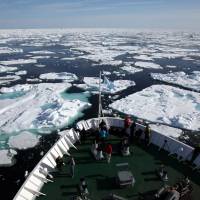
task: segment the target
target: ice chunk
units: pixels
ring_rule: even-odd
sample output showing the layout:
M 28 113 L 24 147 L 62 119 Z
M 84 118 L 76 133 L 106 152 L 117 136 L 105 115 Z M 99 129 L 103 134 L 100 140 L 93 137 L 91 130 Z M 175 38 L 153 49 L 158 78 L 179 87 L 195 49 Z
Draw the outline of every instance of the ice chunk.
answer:
M 184 72 L 175 72 L 166 74 L 156 73 L 151 73 L 151 77 L 154 79 L 169 83 L 176 84 L 199 92 L 200 90 L 200 71 L 194 71 L 189 75 Z
M 25 70 L 21 70 L 23 71 L 19 71 L 15 72 L 15 75 L 19 75 L 18 76 L 22 75 L 26 75 L 27 73 L 27 71 Z
M 78 59 L 75 57 L 64 57 L 66 58 L 61 58 L 61 60 L 68 61 L 72 61 Z
M 0 165 L 1 167 L 6 166 L 6 167 L 14 165 L 15 163 L 14 155 L 18 154 L 17 153 L 16 151 L 12 150 L 0 150 L 0 159 L 1 157 L 0 161 Z
M 41 64 L 37 64 L 34 66 L 41 68 L 46 67 L 46 65 Z
M 113 71 L 113 75 L 114 74 L 119 77 L 121 76 L 125 76 L 125 73 L 123 73 L 120 71 Z
M 161 66 L 155 63 L 151 62 L 147 62 L 137 61 L 139 62 L 135 62 L 135 66 L 143 68 L 147 68 L 158 69 L 163 68 Z
M 175 127 L 188 129 L 191 130 L 200 130 L 200 94 L 198 93 L 185 90 L 165 85 L 154 85 L 141 91 L 134 94 L 130 95 L 125 98 L 116 101 L 111 104 L 110 107 L 123 113 L 129 114 L 152 122 L 157 122 L 167 124 Z
M 30 148 L 36 146 L 39 142 L 39 136 L 37 136 L 27 131 L 23 131 L 23 132 L 15 136 L 11 136 L 9 139 L 8 143 L 11 148 L 20 149 L 25 149 Z
M 37 63 L 37 60 L 35 59 L 19 59 L 15 60 L 10 60 L 4 61 L 0 61 L 0 64 L 5 65 L 16 65 L 14 64 L 18 65 L 23 64 L 28 64 Z
M 40 79 L 55 80 L 64 80 L 66 82 L 72 82 L 78 79 L 78 78 L 75 74 L 66 72 L 61 72 L 59 73 L 50 73 L 42 74 L 40 75 Z
M 170 68 L 176 68 L 176 66 L 172 65 L 168 65 L 165 67 Z
M 35 83 L 42 82 L 42 80 L 38 78 L 34 78 L 30 79 L 32 78 L 27 78 L 26 81 L 31 83 Z
M 143 71 L 143 69 L 136 68 L 130 65 L 122 67 L 121 68 L 122 70 L 127 71 L 127 72 L 132 74 Z
M 105 75 L 111 75 L 111 72 L 107 71 L 103 71 L 102 74 Z

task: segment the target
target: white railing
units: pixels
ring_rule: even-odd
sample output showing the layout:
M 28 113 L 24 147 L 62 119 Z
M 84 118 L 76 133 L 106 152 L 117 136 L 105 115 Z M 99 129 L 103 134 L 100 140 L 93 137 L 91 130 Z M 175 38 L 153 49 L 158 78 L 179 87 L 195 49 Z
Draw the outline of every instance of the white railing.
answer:
M 72 147 L 77 148 L 73 145 L 79 137 L 79 133 L 78 133 L 73 129 L 69 129 L 71 130 L 64 131 L 63 130 L 64 134 L 52 147 L 45 155 L 36 166 L 29 175 L 20 189 L 17 193 L 14 198 L 14 200 L 34 200 L 37 196 L 42 195 L 47 195 L 40 192 L 41 189 L 44 184 L 45 183 L 53 181 L 47 178 L 48 174 L 49 173 L 55 171 L 56 163 L 56 161 L 55 161 L 58 156 L 63 157 L 64 153 L 65 154 L 69 155 L 68 151 L 70 147 Z
M 62 157 L 65 154 L 69 155 L 68 151 L 70 147 L 77 148 L 73 145 L 79 138 L 79 133 L 72 129 L 69 130 L 63 131 L 64 134 L 53 146 L 45 155 L 36 166 L 29 175 L 20 189 L 14 198 L 14 200 L 34 200 L 37 196 L 42 195 L 47 195 L 40 192 L 41 189 L 44 184 L 50 181 L 47 177 L 48 173 L 55 171 L 56 163 L 55 161 L 58 156 Z M 194 148 L 183 143 L 170 137 L 163 135 L 162 134 L 152 130 L 151 139 L 151 143 L 155 144 L 160 149 L 162 148 L 169 152 L 169 154 L 177 154 L 177 157 L 183 160 L 190 160 L 193 152 Z M 92 128 L 98 128 L 99 122 L 99 118 L 94 118 L 84 121 L 84 120 L 77 123 L 77 128 L 80 130 L 85 129 L 86 131 Z M 108 126 L 123 128 L 124 126 L 124 120 L 120 118 L 104 117 L 106 118 L 100 118 L 105 120 Z M 199 169 L 200 165 L 200 155 L 194 160 L 194 163 Z M 140 128 L 144 130 L 144 126 L 140 124 L 136 124 L 136 129 Z

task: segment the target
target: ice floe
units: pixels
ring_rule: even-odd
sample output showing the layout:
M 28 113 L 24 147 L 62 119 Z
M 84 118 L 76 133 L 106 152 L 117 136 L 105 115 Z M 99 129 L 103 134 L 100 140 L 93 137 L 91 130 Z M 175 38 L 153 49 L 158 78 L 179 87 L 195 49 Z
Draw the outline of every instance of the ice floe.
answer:
M 104 93 L 109 93 L 113 94 L 121 91 L 126 89 L 131 86 L 133 86 L 135 85 L 134 81 L 128 80 L 118 80 L 110 81 L 106 78 L 107 79 L 101 80 L 101 91 Z M 99 78 L 97 77 L 84 77 L 83 81 L 84 81 L 85 84 L 76 85 L 79 87 L 79 86 L 84 89 L 88 90 L 92 90 L 97 91 L 99 90 Z
M 186 74 L 185 72 L 174 72 L 166 74 L 158 73 L 151 73 L 151 77 L 156 80 L 159 80 L 165 82 L 179 85 L 189 89 L 194 90 L 200 92 L 200 71 L 195 71 L 190 74 Z
M 152 122 L 157 122 L 167 124 L 175 127 L 188 129 L 191 130 L 200 130 L 200 94 L 195 92 L 185 90 L 170 86 L 164 85 L 154 85 L 141 91 L 134 94 L 130 95 L 125 98 L 116 101 L 111 104 L 110 107 L 123 113 L 129 114 Z
M 43 64 L 35 64 L 34 66 L 39 68 L 43 68 L 47 66 Z
M 114 74 L 119 77 L 124 77 L 125 75 L 126 74 L 121 71 L 113 71 L 113 75 Z
M 135 61 L 135 66 L 143 68 L 157 69 L 161 69 L 162 67 L 158 64 L 151 62 L 147 62 L 137 61 L 136 63 Z
M 15 136 L 11 136 L 8 141 L 8 143 L 11 148 L 18 149 L 25 149 L 30 148 L 36 146 L 39 142 L 39 136 L 35 136 L 37 135 L 31 133 L 27 131 L 23 131 L 23 132 Z
M 15 160 L 14 157 L 17 153 L 17 152 L 13 150 L 9 150 L 3 149 L 5 150 L 0 150 L 0 165 L 1 167 L 5 166 L 6 167 L 11 166 L 15 164 Z
M 15 71 L 19 68 L 15 67 L 11 67 L 0 65 L 0 73 L 8 72 L 13 71 Z
M 26 92 L 31 90 L 33 86 L 29 84 L 27 84 L 21 85 L 20 84 L 10 87 L 2 87 L 0 90 L 1 93 L 7 93 L 22 92 Z
M 28 52 L 32 54 L 43 55 L 50 54 L 54 54 L 56 53 L 46 50 L 42 51 L 36 51 Z
M 37 59 L 35 60 L 40 59 L 48 59 L 52 57 L 47 55 L 45 56 L 32 56 L 31 59 Z
M 109 75 L 107 76 L 111 75 L 111 72 L 107 71 L 102 71 L 103 76 L 104 75 Z
M 19 75 L 18 76 L 22 75 L 26 75 L 27 73 L 27 71 L 26 70 L 23 70 L 15 72 L 15 75 Z
M 37 63 L 37 60 L 35 59 L 17 59 L 15 60 L 10 60 L 4 61 L 0 61 L 0 64 L 5 65 L 14 65 L 17 64 L 15 65 L 26 64 L 30 64 L 34 63 L 32 64 Z
M 26 81 L 30 83 L 35 83 L 42 82 L 42 80 L 38 78 L 27 78 Z
M 134 67 L 130 65 L 126 65 L 128 66 L 121 67 L 121 69 L 129 73 L 134 74 L 138 72 L 140 72 L 144 70 L 142 69 L 141 69 Z
M 0 77 L 0 85 L 5 85 L 10 83 L 13 82 L 17 81 L 21 79 L 21 77 L 17 75 L 7 75 L 3 77 Z
M 117 50 L 106 47 L 108 46 L 96 45 L 88 44 L 88 46 L 82 47 L 77 47 L 73 49 L 78 50 L 87 53 L 86 55 L 82 55 L 78 57 L 81 58 L 82 58 L 96 62 L 98 62 L 99 65 L 112 65 L 117 66 L 122 64 L 122 62 L 121 60 L 117 60 L 114 58 L 122 54 L 122 51 Z
M 66 72 L 61 72 L 59 73 L 50 73 L 42 74 L 40 75 L 40 79 L 53 80 L 62 80 L 66 82 L 72 82 L 78 79 L 78 78 L 75 74 Z
M 173 68 L 171 69 L 178 67 L 174 65 L 168 65 L 165 67 L 169 68 Z
M 66 58 L 61 58 L 61 60 L 66 61 L 72 61 L 77 59 L 77 57 L 64 57 Z
M 23 53 L 23 49 L 14 48 L 4 47 L 0 47 L 0 54 L 12 54 L 19 53 Z
M 164 52 L 160 53 L 156 52 L 158 53 L 153 53 L 152 58 L 154 58 L 158 59 L 159 57 L 159 59 L 164 58 L 172 59 L 173 57 L 173 59 L 176 58 L 183 57 L 187 54 L 185 52 L 181 53 L 183 52 L 175 53 L 177 52 L 171 52 L 167 53 L 169 52 Z
M 0 99 L 0 131 L 6 133 L 20 132 L 22 130 L 41 130 L 45 128 L 45 130 L 53 130 L 68 124 L 72 118 L 77 116 L 79 112 L 83 109 L 88 108 L 89 104 L 76 99 L 72 100 L 62 99 L 61 93 L 72 85 L 68 83 L 42 83 L 40 84 L 32 84 L 30 90 L 28 85 L 16 86 L 8 88 L 3 89 L 4 93 L 9 92 L 16 91 L 26 91 L 25 94 L 15 98 Z M 14 92 L 13 95 L 16 93 Z
M 147 55 L 143 55 L 145 54 L 142 55 L 134 56 L 134 59 L 141 60 L 143 60 L 146 61 L 144 60 L 148 61 L 152 61 L 153 59 Z

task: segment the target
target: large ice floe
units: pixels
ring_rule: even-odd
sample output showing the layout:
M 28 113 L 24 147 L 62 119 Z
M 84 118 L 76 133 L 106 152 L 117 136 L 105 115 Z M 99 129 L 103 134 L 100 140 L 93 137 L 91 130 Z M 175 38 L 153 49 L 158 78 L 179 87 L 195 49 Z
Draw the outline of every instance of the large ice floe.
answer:
M 135 66 L 143 68 L 157 69 L 161 69 L 162 67 L 158 64 L 152 62 L 148 62 L 139 61 L 135 62 Z
M 66 82 L 72 82 L 78 79 L 78 78 L 75 74 L 67 72 L 61 72 L 59 73 L 48 73 L 42 74 L 40 75 L 40 79 L 53 80 L 62 80 Z
M 185 90 L 170 86 L 164 85 L 154 85 L 141 91 L 134 94 L 130 95 L 125 98 L 116 101 L 111 104 L 110 103 L 110 107 L 123 113 L 129 114 L 152 122 L 157 122 L 161 123 L 180 128 L 191 130 L 200 130 L 200 94 L 195 92 Z
M 25 149 L 30 148 L 36 146 L 39 142 L 39 136 L 38 136 L 27 131 L 25 131 L 15 136 L 11 136 L 9 139 L 8 143 L 11 148 L 18 149 Z
M 0 165 L 1 167 L 5 166 L 6 167 L 14 165 L 15 163 L 14 155 L 18 154 L 17 153 L 17 152 L 13 150 L 9 150 L 5 149 L 4 150 L 0 150 Z
M 110 81 L 106 78 L 103 79 L 105 80 L 101 80 L 101 89 L 102 93 L 108 93 L 113 94 L 121 91 L 126 89 L 131 86 L 134 86 L 135 84 L 135 82 L 130 80 L 118 80 Z M 84 81 L 85 84 L 81 84 L 77 85 L 76 86 L 86 90 L 97 91 L 99 91 L 99 77 L 84 77 L 83 81 Z
M 71 120 L 78 115 L 81 110 L 88 108 L 89 104 L 87 102 L 83 102 L 77 99 L 72 100 L 62 99 L 61 93 L 72 85 L 68 83 L 42 83 L 31 85 L 28 84 L 24 85 L 18 85 L 8 88 L 5 87 L 0 90 L 4 93 L 0 95 L 0 132 L 6 133 L 10 133 L 10 134 L 24 130 L 33 130 L 41 132 L 51 131 L 64 126 L 71 122 Z M 6 93 L 10 98 L 5 98 L 1 98 L 1 95 L 5 95 Z M 15 98 L 11 98 L 11 96 L 18 96 Z
M 32 64 L 37 63 L 37 60 L 35 59 L 15 59 L 17 60 L 12 60 L 0 61 L 0 64 L 5 65 L 13 65 L 28 64 Z
M 158 73 L 151 73 L 151 77 L 156 80 L 159 80 L 165 82 L 179 85 L 189 89 L 194 90 L 200 92 L 200 71 L 194 71 L 190 74 L 189 75 L 184 72 L 175 72 L 166 74 Z

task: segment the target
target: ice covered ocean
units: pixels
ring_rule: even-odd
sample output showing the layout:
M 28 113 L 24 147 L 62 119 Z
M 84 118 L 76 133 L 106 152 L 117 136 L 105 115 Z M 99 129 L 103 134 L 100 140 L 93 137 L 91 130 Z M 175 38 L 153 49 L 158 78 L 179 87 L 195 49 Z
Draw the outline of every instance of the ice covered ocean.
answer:
M 96 117 L 98 108 L 97 101 L 98 80 L 99 72 L 102 71 L 114 86 L 111 90 L 107 89 L 107 85 L 103 85 L 103 106 L 106 112 L 112 111 L 118 114 L 130 114 L 140 119 L 151 122 L 155 122 L 179 128 L 179 129 L 170 128 L 163 126 L 151 125 L 155 128 L 169 135 L 192 145 L 200 140 L 199 132 L 200 128 L 200 33 L 146 31 L 126 30 L 78 29 L 66 30 L 68 29 L 44 30 L 0 30 L 0 37 L 0 164 L 5 166 L 0 168 L 0 188 L 4 191 L 8 188 L 13 188 L 7 195 L 7 199 L 11 199 L 22 183 L 25 170 L 31 170 L 41 157 L 42 153 L 46 152 L 58 137 L 56 130 L 72 126 L 77 119 Z

